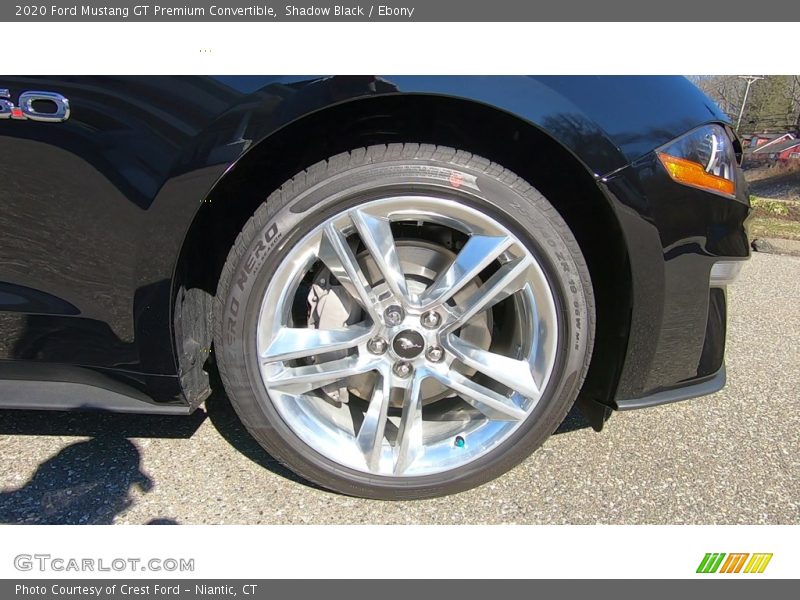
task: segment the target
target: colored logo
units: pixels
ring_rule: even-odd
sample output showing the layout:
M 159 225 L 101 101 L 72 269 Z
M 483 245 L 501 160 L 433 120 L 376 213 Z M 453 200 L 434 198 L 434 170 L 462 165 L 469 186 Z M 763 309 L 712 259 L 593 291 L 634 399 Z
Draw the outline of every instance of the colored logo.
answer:
M 706 553 L 696 570 L 697 573 L 763 573 L 773 556 L 773 553 L 733 553 L 729 554 L 721 553 Z

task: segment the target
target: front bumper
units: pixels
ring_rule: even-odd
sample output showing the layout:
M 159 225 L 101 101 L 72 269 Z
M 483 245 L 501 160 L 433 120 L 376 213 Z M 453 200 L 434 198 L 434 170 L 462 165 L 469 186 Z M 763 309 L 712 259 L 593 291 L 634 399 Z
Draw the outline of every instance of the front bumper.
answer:
M 609 197 L 622 227 L 628 249 L 631 278 L 630 311 L 631 315 L 627 349 L 616 391 L 610 405 L 620 410 L 656 405 L 712 393 L 725 385 L 724 359 L 727 315 L 726 288 L 738 272 L 737 266 L 749 257 L 750 249 L 744 223 L 750 211 L 745 181 L 739 171 L 737 183 L 737 199 L 732 199 L 676 183 L 668 175 L 654 154 L 650 154 L 601 182 L 601 186 Z
M 726 383 L 726 370 L 724 364 L 718 372 L 707 378 L 703 378 L 693 382 L 681 385 L 675 388 L 662 390 L 643 397 L 617 401 L 616 409 L 620 411 L 631 410 L 661 405 L 712 394 L 722 389 Z
M 742 262 L 719 261 L 712 269 L 705 336 L 696 375 L 691 378 L 641 397 L 616 400 L 616 410 L 629 410 L 671 403 L 715 393 L 725 386 L 727 378 L 724 357 L 727 328 L 727 285 L 732 284 L 738 272 Z

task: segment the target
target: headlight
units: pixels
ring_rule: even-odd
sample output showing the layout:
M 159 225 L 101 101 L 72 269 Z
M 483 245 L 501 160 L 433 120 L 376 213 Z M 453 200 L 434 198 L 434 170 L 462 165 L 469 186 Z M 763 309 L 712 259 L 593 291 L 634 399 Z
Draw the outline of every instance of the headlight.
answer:
M 657 154 L 662 164 L 673 179 L 680 183 L 729 196 L 735 196 L 735 175 L 736 157 L 733 145 L 725 130 L 720 125 L 708 125 L 689 132 L 658 150 Z

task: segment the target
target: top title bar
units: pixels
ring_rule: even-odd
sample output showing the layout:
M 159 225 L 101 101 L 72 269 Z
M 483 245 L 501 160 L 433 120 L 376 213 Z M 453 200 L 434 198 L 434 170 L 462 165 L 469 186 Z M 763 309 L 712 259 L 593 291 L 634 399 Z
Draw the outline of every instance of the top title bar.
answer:
M 165 2 L 146 4 L 147 0 L 113 0 L 86 2 L 71 0 L 41 0 L 30 3 L 14 2 L 0 5 L 0 22 L 55 22 L 70 21 L 95 22 L 268 22 L 272 21 L 289 22 L 593 22 L 739 22 L 800 21 L 800 3 L 787 3 L 782 0 L 762 0 L 758 2 L 745 2 L 741 0 L 671 0 L 667 2 L 644 2 L 640 0 L 560 0 L 556 2 L 537 2 L 522 0 L 405 0 L 376 3 L 319 0 L 288 2 L 266 2 L 234 0 L 216 4 L 212 2 Z

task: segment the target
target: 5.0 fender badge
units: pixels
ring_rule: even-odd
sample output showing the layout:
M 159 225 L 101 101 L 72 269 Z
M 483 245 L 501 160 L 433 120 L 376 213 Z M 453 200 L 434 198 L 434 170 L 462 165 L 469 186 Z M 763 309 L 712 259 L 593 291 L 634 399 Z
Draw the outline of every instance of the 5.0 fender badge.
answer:
M 62 95 L 57 93 L 44 91 L 29 91 L 21 93 L 18 100 L 19 106 L 15 106 L 9 99 L 10 95 L 9 90 L 0 88 L 0 119 L 30 120 L 42 122 L 62 122 L 68 120 L 70 113 L 69 100 Z M 47 105 L 51 110 L 44 111 L 39 109 L 44 107 L 41 105 Z M 34 103 L 38 104 L 35 108 Z

